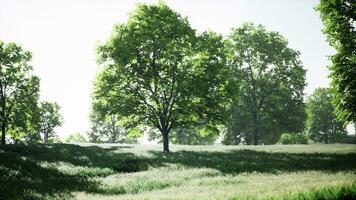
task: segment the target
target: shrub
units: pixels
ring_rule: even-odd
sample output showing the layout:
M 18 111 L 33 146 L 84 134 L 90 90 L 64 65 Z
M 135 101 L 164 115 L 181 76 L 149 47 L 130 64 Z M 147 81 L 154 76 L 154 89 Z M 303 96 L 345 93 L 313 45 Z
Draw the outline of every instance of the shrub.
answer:
M 307 144 L 308 140 L 307 136 L 303 134 L 289 133 L 285 133 L 281 135 L 279 140 L 278 143 L 283 144 Z

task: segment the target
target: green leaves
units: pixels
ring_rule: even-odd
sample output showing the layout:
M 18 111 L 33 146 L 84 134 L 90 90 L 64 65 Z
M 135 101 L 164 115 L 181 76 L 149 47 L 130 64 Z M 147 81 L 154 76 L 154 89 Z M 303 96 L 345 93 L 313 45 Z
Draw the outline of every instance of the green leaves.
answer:
M 256 26 L 251 23 L 245 23 L 240 27 L 233 29 L 228 38 L 229 55 L 228 60 L 234 78 L 236 90 L 234 101 L 231 108 L 231 120 L 226 137 L 225 143 L 230 144 L 236 144 L 243 141 L 249 144 L 253 141 L 255 145 L 261 142 L 266 143 L 273 143 L 277 141 L 280 135 L 284 132 L 294 132 L 301 131 L 304 127 L 305 114 L 303 100 L 303 90 L 305 86 L 305 72 L 299 59 L 299 52 L 289 48 L 286 39 L 276 32 L 270 32 L 260 25 Z
M 31 58 L 31 53 L 22 49 L 20 45 L 13 43 L 6 44 L 0 40 L 0 125 L 2 133 L 2 144 L 5 144 L 5 135 L 8 128 L 16 140 L 21 136 L 23 130 L 28 130 L 29 125 L 33 106 L 33 102 L 38 99 L 39 83 L 39 79 L 31 74 L 32 67 L 28 63 Z
M 2 144 L 5 144 L 6 133 L 8 133 L 14 142 L 24 141 L 31 142 L 37 142 L 41 139 L 40 132 L 46 130 L 46 134 L 53 134 L 54 127 L 61 125 L 61 118 L 59 114 L 59 108 L 58 104 L 46 102 L 39 104 L 40 90 L 40 79 L 36 76 L 32 74 L 32 68 L 29 64 L 31 57 L 31 52 L 22 49 L 22 47 L 14 43 L 5 44 L 4 42 L 0 41 L 0 125 L 2 133 Z
M 313 93 L 307 100 L 308 124 L 308 133 L 312 139 L 318 142 L 323 142 L 328 143 L 335 142 L 341 137 L 347 134 L 345 127 L 343 127 L 343 122 L 338 120 L 334 114 L 335 108 L 332 103 L 333 98 L 334 96 L 330 88 L 317 88 Z
M 15 141 L 26 138 L 27 141 L 36 142 L 40 140 L 40 136 L 38 132 L 38 128 L 40 121 L 40 116 L 39 107 L 38 103 L 40 95 L 40 79 L 36 76 L 31 76 L 30 78 L 26 78 L 22 79 L 17 88 L 11 94 L 7 99 L 7 103 L 8 107 L 7 112 L 9 116 L 7 120 L 8 126 L 7 131 Z
M 172 10 L 163 3 L 156 5 L 139 5 L 131 15 L 127 23 L 115 26 L 111 37 L 107 43 L 98 48 L 99 61 L 104 67 L 103 71 L 98 75 L 95 85 L 93 108 L 104 114 L 114 114 L 122 118 L 130 119 L 127 124 L 145 125 L 154 127 L 167 136 L 171 129 L 186 124 L 199 124 L 199 121 L 205 121 L 216 120 L 220 114 L 220 108 L 224 108 L 224 88 L 226 75 L 225 66 L 225 51 L 222 37 L 213 33 L 205 33 L 198 36 L 190 26 L 187 20 Z
M 41 102 L 40 105 L 39 109 L 40 113 L 40 128 L 39 126 L 40 131 L 43 135 L 44 141 L 44 143 L 48 143 L 49 140 L 53 137 L 54 137 L 54 129 L 57 127 L 62 125 L 63 121 L 63 119 L 59 112 L 60 108 L 58 104 L 57 103 L 45 102 Z
M 331 75 L 332 81 L 331 85 L 335 95 L 333 102 L 336 107 L 335 112 L 340 120 L 345 122 L 345 124 L 352 122 L 356 122 L 356 81 L 355 83 L 356 75 L 356 29 L 355 25 L 356 15 L 356 3 L 351 0 L 334 0 L 336 1 L 321 0 L 316 9 L 320 11 L 320 15 L 325 25 L 324 32 L 327 36 L 330 45 L 336 49 L 337 53 L 331 57 L 332 65 L 328 67 L 332 71 Z

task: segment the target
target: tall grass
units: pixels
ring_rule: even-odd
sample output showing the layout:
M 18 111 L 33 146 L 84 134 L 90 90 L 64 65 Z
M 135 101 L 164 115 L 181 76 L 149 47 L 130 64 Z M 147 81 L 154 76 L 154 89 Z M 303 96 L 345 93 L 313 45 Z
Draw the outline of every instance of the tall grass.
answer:
M 340 144 L 326 145 L 283 145 L 257 146 L 223 146 L 219 145 L 201 146 L 195 146 L 173 145 L 171 154 L 163 153 L 160 145 L 95 145 L 87 144 L 82 146 L 69 144 L 54 144 L 52 145 L 8 145 L 0 147 L 0 199 L 171 199 L 330 199 L 351 198 L 355 197 L 356 171 L 356 145 L 344 145 Z

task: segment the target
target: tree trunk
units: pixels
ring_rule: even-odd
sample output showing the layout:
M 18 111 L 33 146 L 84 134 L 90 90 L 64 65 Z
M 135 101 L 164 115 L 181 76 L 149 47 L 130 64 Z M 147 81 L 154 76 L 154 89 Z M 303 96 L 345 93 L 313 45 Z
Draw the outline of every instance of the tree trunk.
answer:
M 258 123 L 257 114 L 255 113 L 253 113 L 253 133 L 254 145 L 258 145 L 259 143 L 258 127 Z
M 110 136 L 110 141 L 111 143 L 115 143 L 116 141 L 115 133 L 116 134 L 113 130 L 111 137 Z
M 254 140 L 254 145 L 258 145 L 259 143 L 258 133 L 258 129 L 257 125 L 255 125 L 253 130 Z
M 48 144 L 48 133 L 44 133 L 44 143 L 47 144 Z
M 163 151 L 165 152 L 169 152 L 169 142 L 168 131 L 164 131 L 162 132 L 163 138 Z
M 6 140 L 5 139 L 7 123 L 6 116 L 6 110 L 5 112 L 6 106 L 6 102 L 5 97 L 2 93 L 2 100 L 1 104 L 2 110 L 1 108 L 2 112 L 1 129 L 2 135 L 1 140 L 1 144 L 4 145 L 6 144 Z
M 3 145 L 5 145 L 6 142 L 5 138 L 6 128 L 6 124 L 5 120 L 2 120 L 1 131 L 2 132 L 1 143 Z
M 324 128 L 325 140 L 325 144 L 328 144 L 328 131 L 329 133 L 327 126 L 326 120 L 324 120 Z

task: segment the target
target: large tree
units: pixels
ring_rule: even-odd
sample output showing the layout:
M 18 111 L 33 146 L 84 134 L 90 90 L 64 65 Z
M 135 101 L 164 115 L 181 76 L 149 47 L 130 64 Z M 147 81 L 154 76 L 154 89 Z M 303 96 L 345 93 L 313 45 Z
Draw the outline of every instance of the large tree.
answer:
M 6 144 L 6 133 L 10 123 L 12 122 L 16 123 L 20 123 L 19 117 L 23 118 L 27 116 L 28 109 L 22 111 L 20 116 L 18 112 L 16 112 L 20 110 L 15 108 L 28 108 L 27 106 L 22 106 L 24 105 L 20 103 L 26 103 L 23 98 L 24 96 L 29 97 L 32 95 L 36 96 L 38 92 L 35 88 L 39 85 L 34 83 L 39 79 L 35 77 L 31 74 L 32 68 L 29 64 L 31 58 L 31 53 L 28 51 L 22 49 L 22 47 L 14 43 L 10 43 L 6 44 L 0 40 L 0 125 L 2 134 L 1 139 L 1 144 Z M 29 94 L 29 90 L 33 92 L 33 94 Z M 13 129 L 17 127 L 12 124 Z
M 321 142 L 329 143 L 337 141 L 337 139 L 348 134 L 344 126 L 343 127 L 343 122 L 338 120 L 334 114 L 335 108 L 332 103 L 333 98 L 333 94 L 329 88 L 319 88 L 314 91 L 312 95 L 308 97 L 307 101 L 308 121 L 308 132 L 310 136 L 314 141 Z
M 220 112 L 225 105 L 224 75 L 225 53 L 221 36 L 209 32 L 198 36 L 190 26 L 187 20 L 161 2 L 156 5 L 139 5 L 135 11 L 131 13 L 127 23 L 116 25 L 108 42 L 98 48 L 99 62 L 103 67 L 95 83 L 94 100 L 106 113 L 118 115 L 125 123 L 125 128 L 135 127 L 139 124 L 157 128 L 163 136 L 163 150 L 169 152 L 169 134 L 172 129 L 187 124 L 212 124 L 212 121 L 221 119 Z
M 299 59 L 299 52 L 288 47 L 288 41 L 277 32 L 269 32 L 262 25 L 256 26 L 251 23 L 245 23 L 241 27 L 234 29 L 228 38 L 230 54 L 229 63 L 232 67 L 232 73 L 238 81 L 237 87 L 238 87 L 234 102 L 231 108 L 231 122 L 228 126 L 228 130 L 223 143 L 230 144 L 235 144 L 243 141 L 248 144 L 252 143 L 256 145 L 260 143 L 273 143 L 277 141 L 280 135 L 284 132 L 292 132 L 301 131 L 304 127 L 304 122 L 306 117 L 303 99 L 303 90 L 305 86 L 305 72 Z
M 1 144 L 6 144 L 6 134 L 8 134 L 14 142 L 24 141 L 29 142 L 39 142 L 41 139 L 41 133 L 44 134 L 44 140 L 47 144 L 47 136 L 53 134 L 53 128 L 62 124 L 62 119 L 59 113 L 59 106 L 55 103 L 44 102 L 40 103 L 39 101 L 40 95 L 40 79 L 36 76 L 32 74 L 32 68 L 29 63 L 32 57 L 30 52 L 25 50 L 20 46 L 14 43 L 10 43 L 6 44 L 0 41 L 0 123 L 2 134 Z
M 332 71 L 331 75 L 332 81 L 332 88 L 335 94 L 334 103 L 336 106 L 336 112 L 339 119 L 345 122 L 356 122 L 356 46 L 356 1 L 352 0 L 321 0 L 317 8 L 320 12 L 320 14 L 325 26 L 324 32 L 327 36 L 329 42 L 336 50 L 336 54 L 331 57 L 332 65 L 328 68 Z

